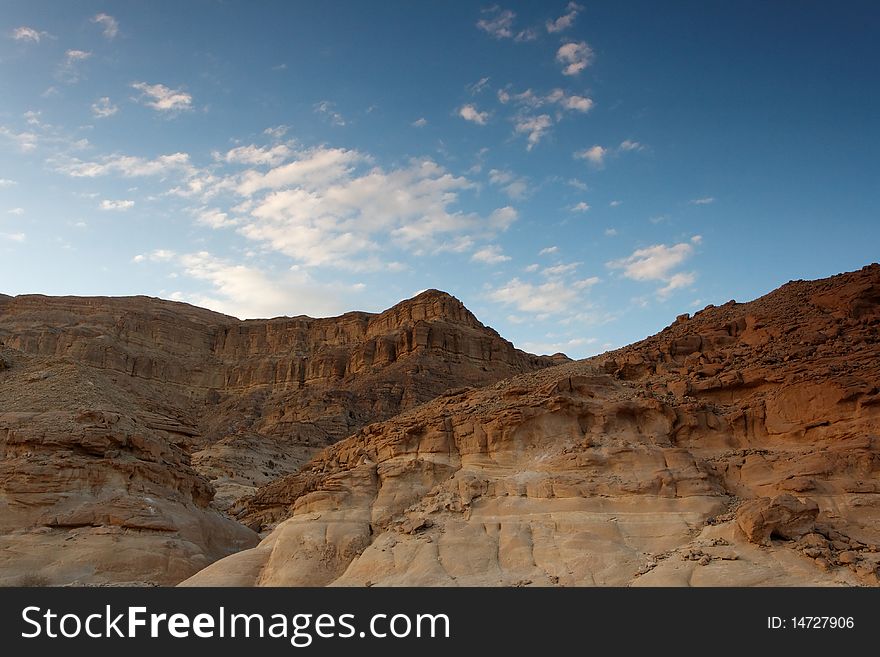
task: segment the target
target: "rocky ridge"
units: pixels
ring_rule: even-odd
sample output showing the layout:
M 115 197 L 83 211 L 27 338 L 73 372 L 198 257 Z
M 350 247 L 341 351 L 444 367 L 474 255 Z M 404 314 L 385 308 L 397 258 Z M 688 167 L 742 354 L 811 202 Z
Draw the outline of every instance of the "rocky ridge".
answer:
M 630 347 L 582 361 L 525 374 L 479 389 L 453 392 L 382 423 L 373 423 L 317 454 L 297 472 L 262 487 L 247 503 L 241 518 L 266 536 L 257 547 L 217 561 L 184 583 L 194 585 L 877 585 L 880 560 L 880 265 L 817 281 L 794 281 L 755 301 L 711 306 Z
M 256 544 L 258 536 L 220 512 L 266 483 L 304 462 L 319 449 L 366 425 L 414 407 L 449 389 L 482 385 L 568 359 L 526 355 L 480 322 L 454 297 L 431 289 L 380 314 L 355 312 L 328 319 L 301 317 L 243 321 L 183 304 L 142 297 L 114 298 L 0 296 L 0 556 L 0 583 L 94 584 L 111 583 L 175 583 L 222 556 Z

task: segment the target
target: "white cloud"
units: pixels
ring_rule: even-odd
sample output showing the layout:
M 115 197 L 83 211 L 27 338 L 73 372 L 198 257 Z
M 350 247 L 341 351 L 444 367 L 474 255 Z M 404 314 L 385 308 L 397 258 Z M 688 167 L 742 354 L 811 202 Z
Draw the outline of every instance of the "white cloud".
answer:
M 424 117 L 420 117 L 420 118 L 414 121 L 410 124 L 414 127 L 420 128 L 425 126 L 428 124 L 428 120 Z
M 19 207 L 15 207 L 8 210 L 7 213 L 13 215 L 20 216 L 24 214 L 25 212 L 24 208 Z
M 99 13 L 92 18 L 91 22 L 103 26 L 103 35 L 110 40 L 116 37 L 119 29 L 117 20 L 113 17 L 104 13 Z
M 305 185 L 312 187 L 320 187 L 341 179 L 351 172 L 356 165 L 370 161 L 367 157 L 356 151 L 336 148 L 325 148 L 321 147 L 301 151 L 295 154 L 295 160 L 264 173 L 252 170 L 246 171 L 239 179 L 236 189 L 237 193 L 243 196 L 250 196 L 263 189 L 277 189 L 290 186 Z
M 583 7 L 574 2 L 569 2 L 566 8 L 566 13 L 555 20 L 546 22 L 546 28 L 549 33 L 557 33 L 566 30 L 572 26 L 578 14 L 583 8 Z
M 78 68 L 78 64 L 92 57 L 92 52 L 74 49 L 70 49 L 65 52 L 65 57 L 58 70 L 58 77 L 63 81 L 72 84 L 78 82 L 80 78 L 80 74 Z
M 608 152 L 607 149 L 599 145 L 595 145 L 591 147 L 575 153 L 574 156 L 579 159 L 585 159 L 593 165 L 597 167 L 602 167 L 606 156 Z
M 570 42 L 563 45 L 558 49 L 556 56 L 556 60 L 563 65 L 563 74 L 571 76 L 576 75 L 591 64 L 594 56 L 592 50 L 584 41 L 579 42 Z
M 491 184 L 498 186 L 512 199 L 516 200 L 520 200 L 526 197 L 530 191 L 527 178 L 518 176 L 509 170 L 491 169 L 489 172 L 489 180 Z
M 507 10 L 500 10 L 497 6 L 482 10 L 485 14 L 491 14 L 488 18 L 480 19 L 476 24 L 477 27 L 496 39 L 509 38 L 514 38 L 514 33 L 512 28 L 516 15 L 513 11 Z
M 51 36 L 48 32 L 36 30 L 36 29 L 26 26 L 21 26 L 14 29 L 11 34 L 11 38 L 17 41 L 39 43 L 44 38 L 50 38 Z
M 141 263 L 148 260 L 154 262 L 168 262 L 175 258 L 176 254 L 174 251 L 166 249 L 158 249 L 148 254 L 138 254 L 131 260 L 136 263 Z
M 134 89 L 141 92 L 141 97 L 146 105 L 158 111 L 172 114 L 192 109 L 192 95 L 180 89 L 172 89 L 162 84 L 149 84 L 145 82 L 134 82 L 129 85 Z
M 106 118 L 112 116 L 118 112 L 118 107 L 111 102 L 109 97 L 100 97 L 91 107 L 93 116 L 97 118 Z
M 471 260 L 477 262 L 488 264 L 499 264 L 499 263 L 511 260 L 511 257 L 503 254 L 501 247 L 494 245 L 489 245 L 473 253 Z
M 609 207 L 619 207 L 622 203 L 622 201 L 618 200 L 613 200 L 609 203 Z
M 546 247 L 540 250 L 538 254 L 539 256 L 550 255 L 558 253 L 559 249 L 558 246 L 554 246 Z
M 544 354 L 548 354 L 563 353 L 570 356 L 576 352 L 579 353 L 582 349 L 598 342 L 597 338 L 571 338 L 573 339 L 551 342 L 534 342 L 530 341 L 524 342 L 517 346 L 531 353 Z
M 581 201 L 570 208 L 571 211 L 576 212 L 587 212 L 591 207 L 588 203 Z
M 596 283 L 591 279 L 585 279 L 591 282 L 579 281 L 568 283 L 558 279 L 539 284 L 534 284 L 522 281 L 518 278 L 513 278 L 505 284 L 489 292 L 487 296 L 492 301 L 508 306 L 513 306 L 517 311 L 525 313 L 538 313 L 557 314 L 564 313 L 579 305 L 581 292 Z
M 499 101 L 503 104 L 511 103 L 532 109 L 548 105 L 557 105 L 566 110 L 587 113 L 594 105 L 593 99 L 574 94 L 569 94 L 561 88 L 554 88 L 544 96 L 529 89 L 519 93 L 512 92 L 507 89 L 499 89 L 498 94 Z
M 540 265 L 536 263 L 534 263 L 525 267 L 523 271 L 531 273 L 531 272 L 535 272 L 539 270 L 540 269 Z
M 83 161 L 76 158 L 68 158 L 52 160 L 56 170 L 72 177 L 92 178 L 112 174 L 116 174 L 126 177 L 167 176 L 171 174 L 187 176 L 195 175 L 197 170 L 191 163 L 188 154 L 179 152 L 150 159 L 125 155 L 115 155 L 105 156 L 96 161 Z
M 99 209 L 106 211 L 125 211 L 131 208 L 136 204 L 131 200 L 109 200 L 105 199 L 100 202 Z
M 460 117 L 467 121 L 476 123 L 479 125 L 484 125 L 487 123 L 489 115 L 487 112 L 481 112 L 473 104 L 466 104 L 459 109 L 458 114 Z
M 372 165 L 372 157 L 352 150 L 318 147 L 293 153 L 291 161 L 264 172 L 251 169 L 216 183 L 246 199 L 234 210 L 242 216 L 236 219 L 239 233 L 309 266 L 330 266 L 355 270 L 375 270 L 384 267 L 378 253 L 393 246 L 418 253 L 463 236 L 485 240 L 504 230 L 517 218 L 516 209 L 509 207 L 498 208 L 486 217 L 453 209 L 460 192 L 475 187 L 469 180 L 451 174 L 430 159 L 414 160 L 402 167 L 388 170 Z
M 590 190 L 589 189 L 588 185 L 582 181 L 577 179 L 573 178 L 567 181 L 567 184 L 577 189 L 585 192 Z
M 476 82 L 467 86 L 467 90 L 473 95 L 475 95 L 479 93 L 485 88 L 491 78 L 487 76 L 482 78 Z
M 13 141 L 21 152 L 25 153 L 30 152 L 36 149 L 39 139 L 36 133 L 30 132 L 17 132 L 0 125 L 0 135 Z
M 291 156 L 292 152 L 289 146 L 285 144 L 279 144 L 269 147 L 261 147 L 251 144 L 252 145 L 240 146 L 232 149 L 223 155 L 216 155 L 217 159 L 221 159 L 227 163 L 251 165 L 263 165 L 276 166 Z
M 690 241 L 695 244 L 701 244 L 703 239 L 701 235 L 695 235 L 693 236 L 692 236 Z
M 704 197 L 700 198 L 692 199 L 688 204 L 697 205 L 707 205 L 713 203 L 716 199 L 714 197 Z
M 26 241 L 26 234 L 22 232 L 18 232 L 14 233 L 0 233 L 0 238 L 11 241 L 20 243 Z
M 282 316 L 293 316 L 303 314 L 320 317 L 340 314 L 351 307 L 350 297 L 362 290 L 363 286 L 345 286 L 317 282 L 305 271 L 289 271 L 279 274 L 265 272 L 255 267 L 238 264 L 216 257 L 209 253 L 203 252 L 185 254 L 176 259 L 187 276 L 211 284 L 209 293 L 178 293 L 172 297 L 243 319 Z
M 545 267 L 541 272 L 544 276 L 551 278 L 559 278 L 575 272 L 581 263 L 576 262 L 576 263 L 561 264 L 549 267 Z
M 333 125 L 341 127 L 346 125 L 346 121 L 342 115 L 335 110 L 335 103 L 326 100 L 322 100 L 314 105 L 313 108 L 315 112 L 323 116 Z
M 527 134 L 527 150 L 531 151 L 533 147 L 539 143 L 541 139 L 553 124 L 549 115 L 545 114 L 535 116 L 526 116 L 520 117 L 515 120 L 515 132 L 521 134 Z
M 612 237 L 617 236 L 618 232 L 616 229 L 612 228 L 606 228 L 603 234 L 607 237 Z
M 644 145 L 639 142 L 630 140 L 625 140 L 619 145 L 618 149 L 622 152 L 635 151 L 640 151 L 645 149 Z
M 672 275 L 668 278 L 667 285 L 658 290 L 658 294 L 661 298 L 665 298 L 675 290 L 678 289 L 690 286 L 696 281 L 696 275 L 692 272 L 680 272 Z
M 10 179 L 0 178 L 0 188 L 13 186 L 18 184 L 16 181 Z
M 658 290 L 659 297 L 664 297 L 677 289 L 691 285 L 695 280 L 695 274 L 691 272 L 678 272 L 674 271 L 688 259 L 693 253 L 693 244 L 698 244 L 701 240 L 700 236 L 693 236 L 690 243 L 684 242 L 669 246 L 662 244 L 657 244 L 636 250 L 630 255 L 624 258 L 607 262 L 606 266 L 612 269 L 620 269 L 625 277 L 638 281 L 661 281 L 667 284 Z
M 281 139 L 289 130 L 289 126 L 283 125 L 271 127 L 265 129 L 263 133 L 277 140 Z
M 217 208 L 200 208 L 194 211 L 197 222 L 201 224 L 215 229 L 233 226 L 239 223 L 237 220 L 230 218 L 228 214 Z
M 531 28 L 526 28 L 518 32 L 514 37 L 514 41 L 519 42 L 524 42 L 533 41 L 538 38 L 538 30 Z

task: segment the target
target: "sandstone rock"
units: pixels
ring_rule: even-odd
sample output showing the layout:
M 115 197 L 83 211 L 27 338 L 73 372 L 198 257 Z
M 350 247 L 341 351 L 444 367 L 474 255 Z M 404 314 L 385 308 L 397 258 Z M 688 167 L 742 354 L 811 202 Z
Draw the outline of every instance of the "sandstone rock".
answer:
M 772 499 L 762 498 L 746 502 L 737 510 L 736 521 L 751 542 L 769 546 L 771 538 L 796 539 L 813 532 L 820 507 L 810 499 L 802 501 L 789 494 L 783 494 Z
M 374 421 L 385 419 L 454 388 L 478 386 L 568 360 L 564 356 L 538 357 L 518 350 L 480 322 L 454 297 L 432 289 L 379 314 L 353 312 L 338 318 L 316 319 L 301 317 L 243 321 L 187 305 L 147 298 L 4 297 L 0 306 L 0 362 L 17 364 L 0 372 L 0 583 L 16 584 L 26 572 L 48 584 L 175 583 L 221 557 L 256 544 L 256 534 L 219 512 L 308 460 L 317 450 Z
M 880 282 L 880 267 L 874 266 L 821 281 L 797 281 L 753 302 L 710 307 L 642 342 L 596 358 L 550 368 L 432 402 L 384 422 L 371 425 L 319 453 L 298 472 L 259 489 L 242 507 L 242 519 L 269 532 L 260 547 L 217 561 L 185 584 L 338 585 L 514 585 L 527 581 L 541 585 L 877 585 L 865 563 L 868 547 L 879 540 L 880 410 L 872 401 L 880 384 L 880 343 L 871 286 Z M 837 336 L 833 350 L 808 351 L 817 331 Z M 810 301 L 818 297 L 845 299 L 839 317 Z M 810 499 L 801 501 L 790 493 L 809 489 Z M 327 534 L 323 546 L 312 543 L 314 536 Z

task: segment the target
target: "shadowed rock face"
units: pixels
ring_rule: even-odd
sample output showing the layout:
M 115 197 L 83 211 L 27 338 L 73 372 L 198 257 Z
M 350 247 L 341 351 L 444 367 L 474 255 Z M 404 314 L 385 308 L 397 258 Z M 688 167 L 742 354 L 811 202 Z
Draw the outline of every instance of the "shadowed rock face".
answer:
M 188 305 L 146 298 L 94 298 L 26 296 L 0 298 L 0 583 L 176 583 L 220 557 L 257 544 L 257 535 L 220 512 L 280 474 L 291 471 L 321 448 L 371 423 L 415 407 L 449 389 L 483 385 L 568 359 L 533 356 L 515 349 L 447 293 L 430 290 L 381 314 L 355 312 L 327 320 L 302 317 L 242 321 Z
M 859 271 L 813 282 L 795 281 L 751 303 L 729 303 L 682 317 L 659 334 L 616 352 L 519 376 L 479 389 L 452 393 L 381 423 L 371 424 L 322 451 L 295 473 L 266 485 L 244 504 L 243 521 L 268 533 L 258 547 L 221 559 L 185 582 L 189 585 L 839 585 L 878 584 L 880 517 L 880 266 L 872 265 Z

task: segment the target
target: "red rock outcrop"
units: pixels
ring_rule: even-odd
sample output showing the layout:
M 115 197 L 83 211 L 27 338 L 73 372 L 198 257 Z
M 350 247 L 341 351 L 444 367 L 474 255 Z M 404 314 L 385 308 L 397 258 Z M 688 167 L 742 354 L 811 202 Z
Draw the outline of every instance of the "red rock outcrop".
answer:
M 432 289 L 381 314 L 355 312 L 327 320 L 300 317 L 242 321 L 188 305 L 146 298 L 0 297 L 0 556 L 0 583 L 176 583 L 219 557 L 257 543 L 255 534 L 218 511 L 308 459 L 315 451 L 368 424 L 419 405 L 448 389 L 482 385 L 559 362 L 521 352 L 477 320 L 457 299 Z
M 880 266 L 875 265 L 820 281 L 795 281 L 753 302 L 709 307 L 692 316 L 681 316 L 663 332 L 616 352 L 519 376 L 484 388 L 449 394 L 383 423 L 371 424 L 319 453 L 299 471 L 262 488 L 246 503 L 241 520 L 268 533 L 258 547 L 219 560 L 185 584 L 258 585 L 804 585 L 877 584 L 880 547 Z

